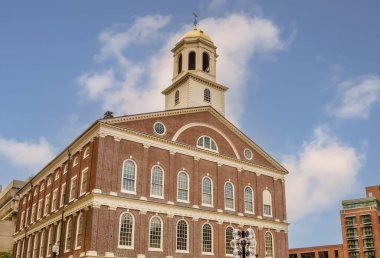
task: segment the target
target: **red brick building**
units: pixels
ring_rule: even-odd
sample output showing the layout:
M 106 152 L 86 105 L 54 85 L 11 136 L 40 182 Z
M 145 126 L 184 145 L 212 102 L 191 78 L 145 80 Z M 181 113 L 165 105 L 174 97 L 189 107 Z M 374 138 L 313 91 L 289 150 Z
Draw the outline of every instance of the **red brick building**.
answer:
M 289 258 L 343 258 L 343 245 L 341 244 L 339 245 L 329 245 L 321 246 L 309 247 L 299 248 L 289 249 Z
M 343 209 L 341 212 L 341 217 L 343 242 L 345 257 L 350 258 L 380 258 L 380 185 L 375 186 L 366 187 L 366 197 L 364 198 L 342 201 Z
M 20 191 L 20 209 L 15 236 L 14 257 L 52 257 L 52 245 L 58 244 L 60 248 L 59 257 L 232 257 L 232 251 L 229 245 L 233 228 L 245 228 L 252 227 L 255 231 L 258 244 L 257 250 L 260 258 L 269 257 L 283 258 L 288 257 L 288 225 L 286 217 L 284 176 L 288 173 L 285 169 L 224 117 L 224 94 L 228 87 L 216 83 L 216 48 L 210 38 L 197 28 L 187 33 L 174 47 L 173 84 L 163 91 L 166 101 L 166 111 L 116 117 L 109 114 L 92 125 L 26 184 Z

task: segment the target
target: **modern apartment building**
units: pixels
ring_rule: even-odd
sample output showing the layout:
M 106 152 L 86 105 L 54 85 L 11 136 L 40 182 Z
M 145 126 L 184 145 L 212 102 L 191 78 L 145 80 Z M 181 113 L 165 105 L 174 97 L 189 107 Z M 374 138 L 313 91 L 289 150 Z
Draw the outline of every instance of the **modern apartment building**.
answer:
M 366 197 L 357 199 L 348 200 L 342 201 L 343 208 L 341 211 L 341 218 L 344 252 L 346 258 L 380 258 L 380 185 L 375 186 L 366 187 Z

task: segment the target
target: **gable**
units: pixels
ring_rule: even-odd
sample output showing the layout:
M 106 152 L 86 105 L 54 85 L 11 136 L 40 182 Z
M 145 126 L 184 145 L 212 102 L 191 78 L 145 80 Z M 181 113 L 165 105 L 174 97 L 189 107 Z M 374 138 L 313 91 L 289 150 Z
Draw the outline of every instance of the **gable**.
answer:
M 172 141 L 191 146 L 196 147 L 199 137 L 206 135 L 212 138 L 216 143 L 218 147 L 218 154 L 268 168 L 287 172 L 283 167 L 267 154 L 251 140 L 242 133 L 227 120 L 211 107 L 200 107 L 195 108 L 158 112 L 106 119 L 102 121 L 113 125 L 167 140 Z M 165 132 L 162 136 L 154 132 L 154 125 L 158 122 L 162 123 L 165 127 Z M 252 151 L 253 157 L 251 160 L 245 158 L 244 153 L 245 148 Z

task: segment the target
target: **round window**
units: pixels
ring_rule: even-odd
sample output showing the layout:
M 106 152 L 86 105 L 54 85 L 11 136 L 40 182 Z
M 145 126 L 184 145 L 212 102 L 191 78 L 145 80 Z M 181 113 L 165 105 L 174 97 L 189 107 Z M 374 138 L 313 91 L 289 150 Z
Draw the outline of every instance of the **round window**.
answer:
M 164 124 L 160 122 L 156 122 L 154 125 L 154 129 L 155 133 L 159 134 L 157 135 L 161 135 L 165 134 L 165 128 Z
M 244 150 L 244 155 L 247 160 L 251 160 L 253 158 L 253 154 L 251 150 L 247 148 L 245 149 Z

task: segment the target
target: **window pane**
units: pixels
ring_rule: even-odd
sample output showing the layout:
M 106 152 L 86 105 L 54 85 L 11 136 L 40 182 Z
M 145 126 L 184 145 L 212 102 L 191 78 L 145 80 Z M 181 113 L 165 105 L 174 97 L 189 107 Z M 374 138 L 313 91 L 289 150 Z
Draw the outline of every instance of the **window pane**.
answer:
M 266 253 L 265 257 L 273 257 L 273 243 L 272 236 L 268 231 L 265 235 L 265 249 Z
M 204 252 L 211 253 L 212 251 L 212 229 L 210 225 L 209 224 L 205 224 L 203 227 L 202 242 L 202 251 Z
M 245 211 L 249 212 L 253 212 L 253 206 L 252 189 L 250 187 L 246 187 L 245 190 Z
M 150 231 L 149 246 L 150 248 L 154 248 L 161 249 L 161 230 L 162 232 L 161 225 L 161 221 L 159 218 L 155 217 L 151 219 Z
M 226 254 L 233 254 L 233 249 L 230 245 L 231 240 L 233 240 L 233 234 L 232 236 L 233 229 L 232 227 L 228 227 L 227 229 L 226 227 L 226 233 L 225 238 L 226 236 L 225 243 L 225 248 Z
M 124 246 L 132 246 L 133 226 L 133 217 L 129 214 L 123 214 L 121 217 L 120 222 L 119 241 L 119 245 Z
M 232 209 L 234 208 L 234 198 L 233 187 L 231 183 L 226 183 L 225 188 L 225 208 Z
M 157 196 L 162 196 L 163 194 L 163 173 L 162 169 L 158 166 L 155 166 L 152 171 L 152 175 L 151 190 L 151 194 Z
M 204 178 L 203 182 L 202 191 L 202 202 L 203 204 L 212 205 L 212 184 L 210 179 L 208 178 Z
M 182 220 L 178 222 L 177 227 L 177 250 L 187 250 L 187 233 L 188 235 L 187 223 L 184 221 Z
M 188 201 L 188 177 L 186 173 L 182 172 L 180 172 L 178 176 L 178 199 L 181 200 Z
M 131 161 L 129 160 L 124 163 L 123 176 L 123 189 L 129 191 L 135 191 L 135 164 Z

